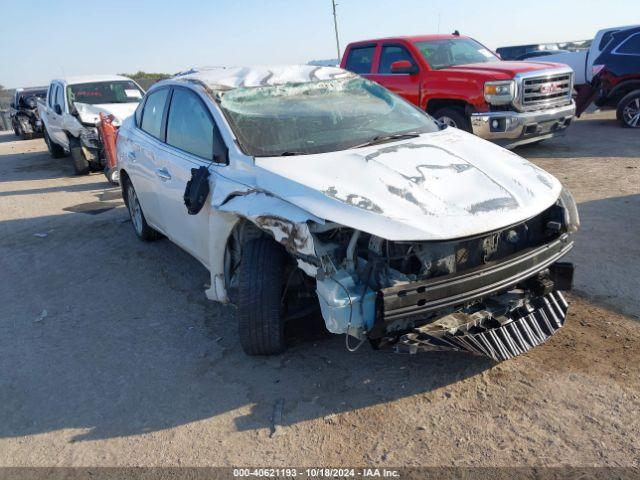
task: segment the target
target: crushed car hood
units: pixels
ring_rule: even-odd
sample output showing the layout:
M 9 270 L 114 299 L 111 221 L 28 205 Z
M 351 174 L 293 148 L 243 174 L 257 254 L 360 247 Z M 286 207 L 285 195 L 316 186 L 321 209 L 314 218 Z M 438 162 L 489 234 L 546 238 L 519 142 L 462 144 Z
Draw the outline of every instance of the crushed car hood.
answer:
M 96 124 L 99 120 L 99 113 L 103 113 L 106 115 L 112 114 L 117 120 L 117 124 L 121 124 L 124 119 L 133 114 L 139 104 L 138 102 L 107 104 L 98 104 L 94 105 L 80 102 L 74 102 L 82 123 Z
M 561 183 L 551 175 L 515 154 L 472 135 L 452 128 L 426 134 L 411 140 L 321 154 L 281 157 L 258 157 L 255 161 L 259 170 L 255 180 L 258 188 L 286 200 L 318 217 L 366 232 L 392 241 L 425 240 L 444 240 L 475 235 L 506 227 L 534 216 L 550 206 L 557 200 L 561 190 Z

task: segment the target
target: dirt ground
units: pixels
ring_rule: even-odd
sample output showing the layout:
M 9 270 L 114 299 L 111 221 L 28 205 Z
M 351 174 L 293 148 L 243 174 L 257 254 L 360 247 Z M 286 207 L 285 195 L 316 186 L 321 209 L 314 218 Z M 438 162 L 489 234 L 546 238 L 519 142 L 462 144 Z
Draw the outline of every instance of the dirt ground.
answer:
M 318 329 L 294 332 L 291 349 L 277 358 L 249 358 L 240 351 L 233 309 L 206 301 L 203 288 L 209 277 L 203 266 L 165 239 L 148 245 L 136 240 L 117 189 L 109 187 L 102 174 L 74 178 L 70 158 L 50 159 L 42 139 L 19 141 L 9 133 L 0 134 L 0 466 L 119 466 L 130 465 L 249 466 L 434 466 L 439 465 L 640 466 L 640 133 L 618 127 L 611 113 L 587 115 L 572 126 L 565 137 L 517 151 L 568 184 L 579 204 L 583 226 L 571 256 L 578 269 L 567 325 L 543 345 L 518 358 L 499 364 L 465 354 L 439 353 L 405 356 L 363 348 L 352 354 L 345 350 L 343 337 L 321 335 Z

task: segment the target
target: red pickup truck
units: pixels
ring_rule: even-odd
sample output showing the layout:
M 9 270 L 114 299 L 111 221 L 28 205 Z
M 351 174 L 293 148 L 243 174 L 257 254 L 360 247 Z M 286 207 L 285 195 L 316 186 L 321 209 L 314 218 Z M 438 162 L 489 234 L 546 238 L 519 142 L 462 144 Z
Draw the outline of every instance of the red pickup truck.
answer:
M 573 88 L 573 70 L 566 65 L 542 62 L 503 61 L 491 51 L 475 40 L 455 33 L 450 35 L 435 35 L 385 38 L 355 42 L 348 45 L 341 62 L 341 67 L 377 82 L 421 108 L 443 123 L 468 131 L 509 148 L 550 138 L 563 132 L 569 125 L 575 113 L 575 105 L 572 98 Z

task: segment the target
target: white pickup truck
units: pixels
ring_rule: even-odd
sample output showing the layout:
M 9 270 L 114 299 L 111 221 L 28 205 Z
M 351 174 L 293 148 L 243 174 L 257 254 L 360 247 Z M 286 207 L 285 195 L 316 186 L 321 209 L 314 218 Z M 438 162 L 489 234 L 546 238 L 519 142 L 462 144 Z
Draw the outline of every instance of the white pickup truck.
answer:
M 46 100 L 39 101 L 38 108 L 44 127 L 44 138 L 52 157 L 58 158 L 70 153 L 72 157 L 75 171 L 79 175 L 87 174 L 92 170 L 102 170 L 105 165 L 105 158 L 101 139 L 96 125 L 99 120 L 99 113 L 115 116 L 114 124 L 118 126 L 125 118 L 133 114 L 145 92 L 138 84 L 129 78 L 115 75 L 99 76 L 94 75 L 53 80 L 48 87 Z

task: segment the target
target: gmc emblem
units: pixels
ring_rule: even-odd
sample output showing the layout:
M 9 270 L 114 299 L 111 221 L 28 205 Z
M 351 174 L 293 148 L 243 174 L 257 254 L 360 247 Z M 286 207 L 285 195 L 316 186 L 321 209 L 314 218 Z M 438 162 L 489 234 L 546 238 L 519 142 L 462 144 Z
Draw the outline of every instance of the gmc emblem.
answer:
M 540 93 L 543 94 L 550 94 L 559 92 L 561 89 L 561 84 L 556 82 L 557 83 L 550 83 L 541 85 L 540 89 Z

